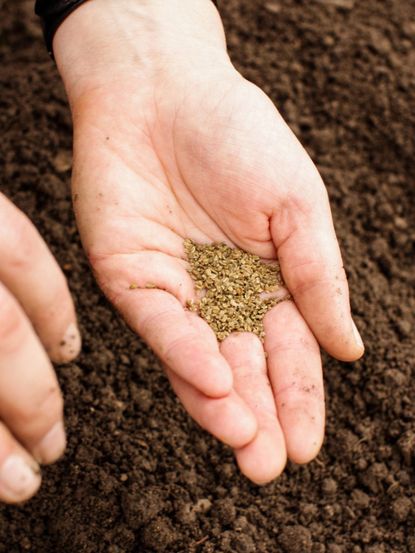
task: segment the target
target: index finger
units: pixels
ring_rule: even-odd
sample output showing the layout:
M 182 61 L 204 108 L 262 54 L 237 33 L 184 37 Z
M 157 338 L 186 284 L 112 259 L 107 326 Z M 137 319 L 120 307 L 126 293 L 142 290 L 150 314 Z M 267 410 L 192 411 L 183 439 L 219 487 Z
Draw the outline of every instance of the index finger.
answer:
M 29 318 L 51 359 L 56 362 L 67 362 L 78 355 L 81 345 L 81 340 L 77 325 L 74 305 L 64 276 L 56 261 L 38 232 L 28 218 L 21 212 L 4 196 L 0 193 L 0 217 L 2 228 L 0 235 L 0 250 L 2 257 L 0 268 L 0 280 L 18 300 Z
M 224 397 L 232 390 L 232 372 L 230 367 L 219 351 L 219 347 L 210 327 L 203 321 L 194 322 L 195 318 L 200 319 L 195 313 L 185 310 L 182 304 L 171 293 L 158 289 L 136 289 L 128 296 L 118 298 L 117 305 L 130 327 L 141 335 L 160 358 L 174 373 L 206 395 L 212 397 Z

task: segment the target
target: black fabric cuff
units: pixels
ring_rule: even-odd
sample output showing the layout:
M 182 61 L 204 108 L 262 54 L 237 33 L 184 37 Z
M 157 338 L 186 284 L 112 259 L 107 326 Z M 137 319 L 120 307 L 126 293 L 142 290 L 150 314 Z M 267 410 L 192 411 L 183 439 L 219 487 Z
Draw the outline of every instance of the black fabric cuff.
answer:
M 64 19 L 79 6 L 87 0 L 36 0 L 35 5 L 35 13 L 41 18 L 44 37 L 47 49 L 53 59 L 53 53 L 52 44 L 54 35 L 57 29 Z M 215 5 L 217 5 L 217 0 L 212 0 Z
M 87 0 L 36 0 L 35 5 L 35 13 L 41 18 L 44 37 L 47 49 L 50 55 L 53 57 L 52 41 L 56 30 L 66 17 L 80 5 Z

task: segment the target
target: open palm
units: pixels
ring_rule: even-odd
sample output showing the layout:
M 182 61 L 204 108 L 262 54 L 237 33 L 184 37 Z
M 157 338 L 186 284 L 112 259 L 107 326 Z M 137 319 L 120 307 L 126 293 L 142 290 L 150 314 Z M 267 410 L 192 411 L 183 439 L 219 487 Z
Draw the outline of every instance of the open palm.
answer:
M 167 78 L 156 88 L 145 88 L 132 77 L 118 80 L 87 95 L 74 112 L 75 131 L 73 188 L 75 208 L 82 239 L 100 286 L 129 324 L 160 356 L 174 389 L 190 414 L 206 429 L 233 448 L 242 471 L 255 482 L 266 482 L 282 472 L 287 456 L 296 462 L 307 462 L 317 454 L 322 442 L 324 429 L 324 402 L 321 364 L 318 341 L 330 354 L 348 361 L 360 356 L 363 350 L 353 331 L 346 279 L 330 213 L 326 190 L 313 164 L 265 94 L 230 68 L 189 73 L 179 79 Z M 295 300 L 276 305 L 265 317 L 265 343 L 250 333 L 234 333 L 219 345 L 212 331 L 202 319 L 185 308 L 186 301 L 196 296 L 188 271 L 182 242 L 188 237 L 197 242 L 225 242 L 271 260 L 278 257 L 286 284 Z

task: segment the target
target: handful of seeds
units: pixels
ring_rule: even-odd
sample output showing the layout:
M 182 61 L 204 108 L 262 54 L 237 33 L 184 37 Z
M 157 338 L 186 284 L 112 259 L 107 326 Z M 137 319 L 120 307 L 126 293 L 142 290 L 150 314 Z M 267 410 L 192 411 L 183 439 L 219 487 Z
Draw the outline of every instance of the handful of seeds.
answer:
M 274 293 L 284 284 L 282 280 L 279 263 L 266 264 L 259 257 L 237 248 L 231 248 L 222 243 L 210 244 L 198 244 L 188 239 L 184 242 L 184 248 L 190 265 L 189 272 L 195 282 L 195 289 L 203 291 L 204 296 L 197 302 L 189 301 L 186 306 L 191 310 L 198 312 L 201 317 L 207 321 L 220 341 L 224 340 L 229 334 L 235 331 L 246 331 L 255 333 L 263 340 L 265 335 L 263 325 L 263 319 L 267 311 L 281 301 L 288 299 L 289 294 L 282 298 L 266 297 L 267 294 Z

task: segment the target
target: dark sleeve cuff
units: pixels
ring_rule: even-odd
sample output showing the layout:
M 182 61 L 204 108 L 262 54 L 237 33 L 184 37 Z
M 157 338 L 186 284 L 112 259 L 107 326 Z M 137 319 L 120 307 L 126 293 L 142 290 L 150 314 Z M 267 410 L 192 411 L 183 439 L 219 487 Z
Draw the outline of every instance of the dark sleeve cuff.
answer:
M 64 19 L 80 5 L 87 0 L 36 0 L 35 5 L 35 12 L 41 19 L 44 37 L 47 49 L 50 55 L 53 57 L 52 43 L 55 32 Z
M 52 44 L 54 35 L 57 29 L 64 19 L 80 5 L 84 3 L 87 0 L 36 0 L 35 5 L 35 13 L 41 18 L 44 37 L 47 49 L 53 59 L 53 53 Z M 215 5 L 217 6 L 217 0 L 212 0 Z

